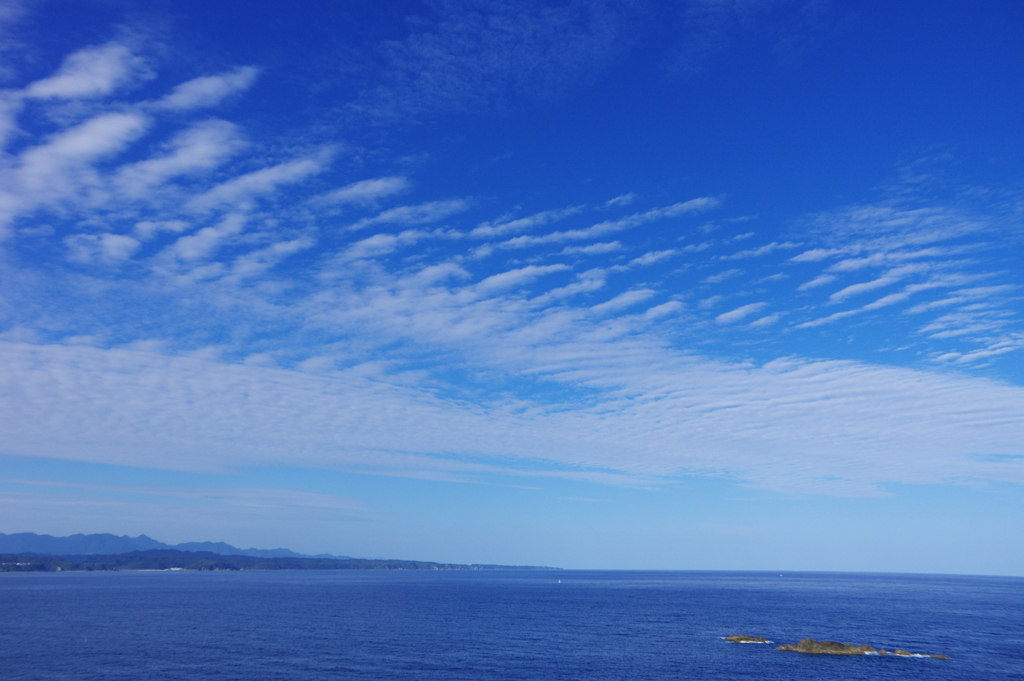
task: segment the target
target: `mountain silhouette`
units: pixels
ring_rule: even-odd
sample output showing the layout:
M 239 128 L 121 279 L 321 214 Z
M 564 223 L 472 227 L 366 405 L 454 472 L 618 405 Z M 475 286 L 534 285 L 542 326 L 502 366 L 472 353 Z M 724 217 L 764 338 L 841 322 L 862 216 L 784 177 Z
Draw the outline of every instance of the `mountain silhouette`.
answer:
M 28 532 L 11 534 L 0 533 L 0 552 L 9 554 L 28 553 L 62 556 L 75 555 L 112 555 L 156 549 L 173 549 L 181 551 L 198 552 L 202 551 L 222 555 L 237 555 L 267 558 L 294 557 L 310 557 L 346 560 L 351 557 L 320 554 L 313 556 L 297 553 L 285 548 L 269 549 L 241 549 L 223 542 L 189 542 L 172 545 L 157 541 L 143 534 L 136 537 L 114 535 L 109 533 L 97 534 L 78 534 L 62 537 Z

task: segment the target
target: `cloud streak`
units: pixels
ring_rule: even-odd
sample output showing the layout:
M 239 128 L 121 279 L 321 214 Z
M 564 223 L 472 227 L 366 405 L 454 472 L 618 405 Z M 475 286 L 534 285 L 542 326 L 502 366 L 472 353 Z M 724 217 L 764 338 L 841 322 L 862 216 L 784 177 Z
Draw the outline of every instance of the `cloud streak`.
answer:
M 182 111 L 215 106 L 228 96 L 241 92 L 249 88 L 257 78 L 259 70 L 250 66 L 244 66 L 221 74 L 200 77 L 176 86 L 171 93 L 162 98 L 153 105 L 155 108 L 176 111 Z
M 348 227 L 351 232 L 377 225 L 389 225 L 410 226 L 427 224 L 439 221 L 467 210 L 470 202 L 462 199 L 450 199 L 452 200 L 433 201 L 411 206 L 400 206 L 386 210 L 375 216 L 361 219 Z
M 410 183 L 405 176 L 392 176 L 354 182 L 316 198 L 317 203 L 326 204 L 354 204 L 364 206 L 374 206 L 378 200 L 409 190 Z
M 25 89 L 23 96 L 34 99 L 65 99 L 95 97 L 109 95 L 122 85 L 146 74 L 145 62 L 131 52 L 129 48 L 115 41 L 105 45 L 83 49 L 67 57 L 57 73 L 47 78 L 34 82 Z
M 648 223 L 708 210 L 719 206 L 721 201 L 712 197 L 702 197 L 634 214 L 620 219 L 604 221 L 583 229 L 559 231 L 540 236 L 521 236 L 500 243 L 495 246 L 502 249 L 516 249 L 569 241 L 579 241 L 597 238 L 613 233 L 637 227 Z

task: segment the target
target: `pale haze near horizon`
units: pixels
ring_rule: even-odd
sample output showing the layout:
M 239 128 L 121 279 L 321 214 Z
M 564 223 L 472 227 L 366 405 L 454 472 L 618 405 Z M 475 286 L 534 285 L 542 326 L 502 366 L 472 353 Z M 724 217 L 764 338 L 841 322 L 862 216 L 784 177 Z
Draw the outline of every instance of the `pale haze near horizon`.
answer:
M 0 2 L 0 520 L 0 532 L 146 534 L 163 542 L 222 541 L 241 547 L 466 563 L 537 564 L 575 568 L 895 571 L 1024 575 L 1024 400 L 1022 284 L 1024 9 L 1006 3 L 652 2 L 466 2 L 313 5 L 205 3 Z

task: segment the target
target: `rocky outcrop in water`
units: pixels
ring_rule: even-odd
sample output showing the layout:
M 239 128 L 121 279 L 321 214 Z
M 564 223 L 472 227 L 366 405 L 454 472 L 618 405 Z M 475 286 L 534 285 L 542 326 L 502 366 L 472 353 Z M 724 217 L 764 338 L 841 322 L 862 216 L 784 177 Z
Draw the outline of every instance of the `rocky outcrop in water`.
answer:
M 779 650 L 790 651 L 812 654 L 857 655 L 863 655 L 869 653 L 878 653 L 878 650 L 868 645 L 856 645 L 849 643 L 840 643 L 833 641 L 816 641 L 808 637 L 795 644 L 782 645 L 775 648 Z
M 755 637 L 744 634 L 736 634 L 725 637 L 725 640 L 737 643 L 771 643 L 771 641 L 762 637 Z
M 857 645 L 849 643 L 840 643 L 833 641 L 818 641 L 808 638 L 800 641 L 796 644 L 790 644 L 779 646 L 775 650 L 791 651 L 809 654 L 854 655 L 874 654 L 879 655 L 889 655 L 889 651 L 876 649 L 869 645 Z M 928 657 L 940 659 L 950 659 L 945 655 L 926 655 L 912 653 L 901 649 L 897 649 L 891 654 L 901 656 Z

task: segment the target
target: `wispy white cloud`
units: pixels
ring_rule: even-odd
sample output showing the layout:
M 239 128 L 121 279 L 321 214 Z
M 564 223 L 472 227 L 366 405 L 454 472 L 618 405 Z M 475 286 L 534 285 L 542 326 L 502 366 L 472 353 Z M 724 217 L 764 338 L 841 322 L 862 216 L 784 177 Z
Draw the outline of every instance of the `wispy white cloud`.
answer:
M 392 253 L 400 248 L 412 245 L 426 238 L 448 236 L 445 231 L 405 230 L 397 234 L 382 233 L 361 240 L 350 245 L 341 255 L 341 259 L 346 261 L 376 257 Z
M 782 315 L 779 313 L 774 313 L 760 318 L 748 324 L 748 327 L 757 329 L 758 328 L 764 328 L 775 324 L 781 319 Z
M 779 250 L 797 248 L 802 244 L 790 242 L 773 242 L 757 248 L 749 249 L 725 256 L 721 256 L 720 260 L 736 260 L 764 256 Z
M 1024 335 L 1016 334 L 1001 338 L 991 341 L 987 346 L 964 353 L 956 352 L 944 353 L 935 360 L 942 363 L 949 363 L 962 365 L 970 364 L 1016 351 L 1024 349 Z
M 175 177 L 215 168 L 245 146 L 234 124 L 219 120 L 211 120 L 196 124 L 175 136 L 167 145 L 167 154 L 123 166 L 116 173 L 113 182 L 124 194 L 134 197 L 146 197 L 153 188 Z
M 644 318 L 650 320 L 657 319 L 674 314 L 683 312 L 686 308 L 685 304 L 677 300 L 673 300 L 662 304 L 653 306 L 644 312 Z
M 862 310 L 866 311 L 875 310 L 905 301 L 911 296 L 913 292 L 909 290 L 905 290 L 896 293 L 890 294 L 864 306 Z
M 684 252 L 691 253 L 696 253 L 704 251 L 709 249 L 713 244 L 714 242 L 706 241 L 699 244 L 690 244 L 680 249 Z
M 708 284 L 717 284 L 734 278 L 743 274 L 745 270 L 739 269 L 729 269 L 707 277 L 701 280 L 701 283 Z
M 101 46 L 86 48 L 67 57 L 57 73 L 47 78 L 34 82 L 25 89 L 24 96 L 38 99 L 57 98 L 68 99 L 109 95 L 120 86 L 132 80 L 149 75 L 144 60 L 133 54 L 129 48 L 115 41 Z
M 614 220 L 605 221 L 583 229 L 560 231 L 541 236 L 520 236 L 496 245 L 504 249 L 524 248 L 551 243 L 585 240 L 624 230 L 655 221 L 711 209 L 719 205 L 719 200 L 711 197 L 703 197 L 655 209 Z
M 790 258 L 790 262 L 819 262 L 828 258 L 834 255 L 845 253 L 844 249 L 831 249 L 817 248 L 809 250 Z
M 248 89 L 259 75 L 259 69 L 249 66 L 244 66 L 220 74 L 199 77 L 176 86 L 170 93 L 153 104 L 155 108 L 181 111 L 215 106 L 228 96 Z
M 917 305 L 906 310 L 906 314 L 917 314 L 935 309 L 964 304 L 973 303 L 979 300 L 1014 291 L 1018 287 L 1009 284 L 995 286 L 977 287 L 962 289 L 952 292 L 950 296 L 946 298 Z
M 137 113 L 109 113 L 96 116 L 78 125 L 54 135 L 42 144 L 32 147 L 21 153 L 12 167 L 0 169 L 0 178 L 6 186 L 0 190 L 0 230 L 17 217 L 30 212 L 45 203 L 54 203 L 80 196 L 86 191 L 101 186 L 102 182 L 92 164 L 121 151 L 145 132 L 151 123 L 147 118 Z
M 822 259 L 836 255 L 904 253 L 911 257 L 915 250 L 952 239 L 985 232 L 989 227 L 975 216 L 960 209 L 948 206 L 906 207 L 892 203 L 885 203 L 849 207 L 838 211 L 817 216 L 814 224 L 834 242 L 844 242 L 831 249 L 814 249 L 796 257 L 805 260 L 816 258 Z
M 180 233 L 190 228 L 190 224 L 182 220 L 154 221 L 147 220 L 136 222 L 133 228 L 133 234 L 142 241 L 146 241 L 163 232 Z
M 868 291 L 889 286 L 912 274 L 925 271 L 930 268 L 924 265 L 916 265 L 897 268 L 888 271 L 882 276 L 870 281 L 850 285 L 830 295 L 829 301 L 836 304 L 850 297 Z
M 400 193 L 408 190 L 411 184 L 405 176 L 391 176 L 359 181 L 350 184 L 317 197 L 315 202 L 325 204 L 352 204 L 366 206 L 372 206 L 380 199 Z
M 161 258 L 189 262 L 205 259 L 211 256 L 231 238 L 241 233 L 246 226 L 246 217 L 239 213 L 231 213 L 224 217 L 219 223 L 204 228 L 195 233 L 178 238 L 174 243 L 161 252 Z
M 526 284 L 539 277 L 552 273 L 570 269 L 566 264 L 555 264 L 544 266 L 536 266 L 532 265 L 504 272 L 487 277 L 474 287 L 475 292 L 482 294 L 491 294 L 497 291 L 512 288 Z
M 557 287 L 532 299 L 532 302 L 539 306 L 543 306 L 552 302 L 559 301 L 583 294 L 597 292 L 606 286 L 608 272 L 600 268 L 595 268 L 576 274 L 577 281 L 561 287 Z
M 69 259 L 79 262 L 88 263 L 99 261 L 114 262 L 124 260 L 130 257 L 141 247 L 141 243 L 131 236 L 107 233 L 98 235 L 84 234 L 78 234 L 70 236 L 65 239 L 69 252 Z
M 841 302 L 850 297 L 865 292 L 889 286 L 899 281 L 901 277 L 895 276 L 884 276 L 873 280 L 850 285 L 830 295 L 830 302 L 835 303 Z
M 797 290 L 804 291 L 816 288 L 833 282 L 837 280 L 836 275 L 826 274 L 822 274 L 809 281 L 806 282 L 800 285 Z
M 990 305 L 976 303 L 971 305 L 967 305 L 954 312 L 941 315 L 919 329 L 921 333 L 926 334 L 933 338 L 944 339 L 968 336 L 980 336 L 985 339 L 989 339 L 993 335 L 998 333 L 1005 325 L 1006 313 Z
M 21 152 L 0 171 L 0 227 L 35 211 L 76 210 L 128 212 L 128 205 L 117 202 L 125 198 L 152 203 L 168 199 L 176 193 L 165 191 L 168 180 L 215 168 L 241 149 L 242 142 L 235 126 L 223 120 L 198 121 L 163 145 L 162 153 L 143 161 L 122 165 L 111 172 L 108 166 L 133 144 L 153 129 L 155 122 L 150 113 L 157 114 L 164 106 L 119 102 L 102 112 L 75 123 L 80 114 L 57 117 L 58 122 L 71 121 L 67 126 Z M 53 76 L 34 82 L 21 91 L 7 91 L 5 103 L 25 99 L 41 100 L 44 106 L 56 106 L 48 100 L 79 100 L 109 96 L 125 85 L 153 76 L 145 61 L 124 44 L 115 42 L 85 49 L 70 56 Z M 166 101 L 184 107 L 186 94 L 194 100 L 204 91 L 205 104 L 214 104 L 217 86 L 224 92 L 242 87 L 256 73 L 253 69 L 244 69 L 199 80 L 177 88 Z M 128 253 L 128 237 L 115 234 L 82 236 L 66 239 L 74 259 L 115 253 L 111 244 L 121 244 L 117 252 Z M 244 189 L 238 182 L 221 187 L 221 196 Z M 1 106 L 10 126 L 20 109 Z M 260 174 L 249 178 L 251 190 L 254 186 Z M 67 111 L 96 111 L 81 107 Z M 177 204 L 184 201 L 178 192 Z
M 1007 273 L 986 269 L 984 253 L 999 248 L 992 236 L 1006 231 L 1011 219 L 1005 205 L 993 204 L 980 213 L 957 204 L 909 207 L 913 191 L 900 192 L 900 199 L 873 205 L 853 206 L 814 217 L 807 234 L 824 242 L 788 260 L 791 266 L 801 267 L 832 260 L 815 276 L 797 288 L 809 295 L 804 299 L 813 299 L 812 290 L 839 280 L 839 275 L 868 272 L 868 278 L 831 292 L 825 304 L 845 304 L 859 294 L 903 284 L 902 288 L 861 306 L 807 320 L 808 315 L 816 315 L 818 306 L 813 303 L 792 314 L 794 328 L 809 329 L 836 322 L 864 313 L 872 313 L 877 322 L 887 308 L 898 310 L 913 298 L 926 296 L 935 289 L 960 288 L 971 282 L 1005 277 Z M 1015 327 L 1006 290 L 999 290 L 977 310 L 971 310 L 972 301 L 953 296 L 922 301 L 904 312 L 916 314 L 946 310 L 951 312 L 922 325 L 918 332 L 929 339 L 971 344 L 980 350 Z M 966 354 L 963 348 L 948 349 L 956 357 Z M 932 356 L 944 354 L 936 349 Z
M 323 152 L 303 158 L 284 162 L 237 177 L 222 183 L 188 201 L 187 206 L 192 211 L 208 211 L 216 208 L 247 209 L 255 198 L 272 193 L 282 186 L 299 182 L 310 176 L 320 172 L 325 168 L 330 157 L 329 153 Z
M 874 253 L 865 257 L 844 259 L 829 267 L 830 271 L 843 272 L 854 271 L 870 267 L 883 266 L 908 260 L 941 257 L 949 255 L 956 251 L 952 249 L 935 247 L 924 249 L 917 249 L 909 251 L 901 251 Z
M 630 266 L 645 266 L 657 263 L 672 257 L 677 253 L 674 249 L 666 249 L 668 250 L 653 251 L 646 253 L 630 261 Z
M 560 253 L 564 255 L 598 255 L 622 250 L 623 247 L 620 241 L 607 242 L 597 243 L 586 246 L 567 246 Z
M 735 322 L 740 320 L 763 309 L 768 304 L 763 302 L 758 302 L 745 305 L 730 311 L 721 314 L 716 317 L 716 321 L 721 324 L 726 324 Z
M 855 315 L 863 310 L 858 309 L 848 310 L 835 313 L 830 315 L 805 322 L 796 325 L 795 328 L 801 329 L 818 327 L 827 324 Z
M 523 231 L 536 227 L 559 221 L 583 211 L 586 207 L 581 205 L 560 209 L 545 211 L 521 218 L 482 223 L 470 232 L 470 237 L 485 238 Z
M 725 300 L 725 297 L 720 295 L 716 295 L 701 300 L 698 305 L 702 309 L 710 309 L 718 305 L 721 301 Z
M 373 217 L 364 218 L 347 227 L 351 231 L 359 230 L 370 226 L 392 224 L 402 226 L 412 226 L 433 223 L 467 210 L 470 205 L 469 201 L 462 199 L 450 199 L 452 200 L 434 201 L 412 206 L 400 206 L 386 210 Z
M 293 239 L 280 241 L 273 243 L 267 247 L 249 252 L 235 259 L 223 280 L 228 283 L 236 283 L 259 276 L 289 257 L 314 246 L 315 240 L 307 236 L 303 236 Z
M 605 207 L 619 207 L 629 205 L 635 201 L 636 197 L 635 193 L 630 192 L 622 195 L 617 196 L 605 202 Z
M 56 195 L 72 193 L 81 183 L 82 177 L 71 177 L 72 173 L 87 173 L 90 162 L 122 150 L 130 142 L 138 138 L 148 127 L 149 121 L 141 115 L 126 113 L 111 113 L 95 117 L 69 130 L 56 135 L 45 144 L 29 149 L 20 156 L 18 179 L 21 187 L 34 193 L 48 191 Z
M 906 301 L 915 294 L 933 289 L 959 285 L 963 282 L 958 277 L 948 279 L 938 278 L 918 284 L 912 284 L 907 286 L 901 291 L 890 294 L 864 306 L 862 310 L 869 311 L 878 309 Z
M 590 308 L 593 313 L 602 314 L 626 309 L 648 300 L 656 294 L 656 291 L 649 289 L 637 289 L 625 292 L 603 303 L 601 303 Z
M 872 311 L 891 306 L 905 301 L 915 294 L 937 288 L 955 286 L 962 283 L 962 277 L 934 278 L 923 283 L 906 285 L 901 291 L 889 294 L 858 308 L 836 313 L 820 318 L 799 324 L 796 328 L 812 328 L 826 324 L 864 312 Z M 887 286 L 897 281 L 902 277 L 884 277 L 874 281 L 846 288 L 859 287 L 849 295 Z

